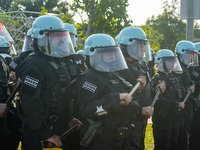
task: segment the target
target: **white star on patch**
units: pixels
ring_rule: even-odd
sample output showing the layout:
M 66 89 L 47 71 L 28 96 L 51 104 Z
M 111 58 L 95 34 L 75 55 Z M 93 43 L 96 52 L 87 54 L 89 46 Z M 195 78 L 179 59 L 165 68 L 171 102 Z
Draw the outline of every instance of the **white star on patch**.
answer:
M 39 82 L 40 81 L 36 79 L 27 75 L 25 79 L 24 84 L 25 84 L 34 88 L 36 88 Z
M 76 61 L 77 66 L 78 64 L 82 64 L 82 60 L 77 60 L 79 61 Z
M 96 91 L 97 87 L 97 86 L 87 81 L 83 84 L 82 88 L 87 90 L 93 93 Z

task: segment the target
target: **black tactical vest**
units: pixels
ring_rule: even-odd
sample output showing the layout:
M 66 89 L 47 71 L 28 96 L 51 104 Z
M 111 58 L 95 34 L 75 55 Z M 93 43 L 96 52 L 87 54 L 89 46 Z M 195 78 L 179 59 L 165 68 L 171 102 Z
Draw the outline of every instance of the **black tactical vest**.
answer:
M 55 114 L 59 115 L 64 113 L 68 108 L 70 96 L 69 97 L 70 89 L 70 78 L 66 63 L 62 60 L 58 60 L 54 61 L 50 60 L 52 61 L 48 61 L 49 66 L 51 70 L 55 73 L 55 81 L 51 81 L 55 83 L 54 84 L 53 86 L 46 89 L 44 89 L 44 99 L 46 99 L 48 104 L 47 106 L 47 110 L 50 116 Z M 48 94 L 48 98 L 46 97 Z

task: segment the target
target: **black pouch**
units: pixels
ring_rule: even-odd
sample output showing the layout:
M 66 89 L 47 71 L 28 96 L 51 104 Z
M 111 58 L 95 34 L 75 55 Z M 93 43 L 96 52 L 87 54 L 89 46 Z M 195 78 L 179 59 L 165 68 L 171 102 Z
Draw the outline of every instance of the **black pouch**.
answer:
M 128 127 L 118 127 L 116 133 L 116 141 L 121 141 L 125 136 L 128 132 Z

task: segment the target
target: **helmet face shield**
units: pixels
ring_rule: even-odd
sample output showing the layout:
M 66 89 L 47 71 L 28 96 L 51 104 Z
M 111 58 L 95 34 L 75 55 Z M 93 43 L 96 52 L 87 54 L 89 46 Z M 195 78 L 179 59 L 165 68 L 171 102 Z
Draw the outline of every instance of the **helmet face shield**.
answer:
M 14 40 L 13 39 L 10 35 L 6 28 L 5 28 L 4 24 L 0 22 L 0 35 L 3 36 L 6 40 L 7 41 L 12 44 L 14 44 Z
M 180 55 L 180 61 L 186 65 L 190 67 L 194 67 L 199 65 L 198 58 L 198 53 L 196 52 L 189 51 L 185 51 L 184 53 Z
M 90 64 L 92 68 L 98 71 L 105 72 L 113 72 L 121 70 L 126 69 L 128 68 L 122 53 L 119 47 L 98 47 L 100 48 L 95 48 L 94 53 L 91 55 L 89 55 L 90 59 Z
M 56 57 L 64 57 L 75 53 L 74 50 L 68 30 L 63 32 L 46 32 L 44 37 L 43 38 L 38 40 L 38 46 L 40 50 L 40 51 L 49 56 Z
M 78 42 L 77 37 L 77 35 L 70 33 L 71 40 L 74 48 L 75 49 L 78 47 L 77 42 Z
M 148 40 L 145 40 L 133 39 L 133 41 L 131 45 L 127 45 L 127 51 L 130 56 L 139 61 L 151 61 L 152 59 L 150 45 Z
M 24 42 L 22 50 L 22 52 L 29 51 L 33 51 L 32 43 L 32 39 L 31 36 L 26 36 Z
M 171 73 L 172 71 L 178 74 L 181 74 L 183 72 L 180 64 L 177 57 L 175 56 L 170 56 L 168 57 L 164 57 L 160 58 L 160 60 L 158 64 L 157 65 L 158 70 L 162 72 L 166 72 Z

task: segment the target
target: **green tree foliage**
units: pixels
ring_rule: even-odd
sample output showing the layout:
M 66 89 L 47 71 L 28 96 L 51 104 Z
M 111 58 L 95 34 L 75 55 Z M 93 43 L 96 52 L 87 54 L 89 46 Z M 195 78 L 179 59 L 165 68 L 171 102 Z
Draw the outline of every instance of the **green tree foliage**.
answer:
M 157 16 L 158 17 L 153 16 L 146 21 L 146 25 L 150 26 L 151 27 L 160 34 L 161 34 L 163 38 L 161 38 L 157 41 L 160 43 L 160 49 L 166 49 L 166 48 L 171 50 L 174 51 L 176 45 L 180 40 L 184 40 L 185 39 L 186 31 L 186 25 L 183 21 L 179 19 L 180 17 L 177 11 L 177 6 L 178 2 L 175 0 L 173 0 L 171 5 L 168 4 L 168 0 L 163 3 L 163 7 L 164 9 L 163 13 Z
M 53 10 L 55 9 L 59 1 L 60 0 L 13 0 L 12 5 L 12 10 L 17 10 L 19 8 L 23 8 L 24 10 L 31 11 L 41 12 L 42 9 L 41 8 L 42 6 L 45 7 L 46 10 L 47 8 L 48 12 L 54 12 Z
M 161 34 L 156 30 L 154 30 L 154 28 L 148 25 L 143 25 L 145 26 L 138 26 L 142 29 L 143 29 L 146 35 L 146 38 L 149 40 L 151 48 L 155 50 L 156 51 L 160 50 L 160 45 L 159 41 L 162 40 L 163 40 L 163 35 Z
M 0 0 L 0 9 L 6 12 L 10 10 L 10 7 L 13 0 Z
M 194 28 L 194 42 L 200 42 L 200 25 L 196 22 L 195 21 Z
M 84 34 L 82 35 L 83 39 L 94 33 L 106 33 L 114 37 L 117 35 L 124 26 L 129 26 L 132 21 L 128 19 L 127 20 L 128 16 L 126 9 L 128 5 L 128 0 L 74 0 L 74 3 L 73 3 L 71 8 L 76 12 L 80 12 L 80 17 L 84 14 L 86 14 L 88 18 L 87 20 L 82 19 L 82 25 L 79 24 L 79 26 L 86 35 Z

